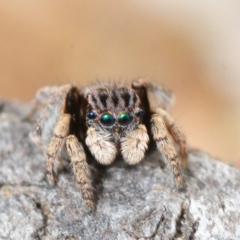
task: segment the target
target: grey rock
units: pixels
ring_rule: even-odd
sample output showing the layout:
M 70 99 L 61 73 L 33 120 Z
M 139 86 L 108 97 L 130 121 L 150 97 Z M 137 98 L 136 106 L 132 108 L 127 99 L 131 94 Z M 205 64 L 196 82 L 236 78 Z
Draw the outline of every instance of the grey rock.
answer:
M 240 171 L 235 168 L 214 159 L 206 153 L 191 149 L 189 151 L 189 168 L 183 172 L 185 183 L 185 189 L 178 190 L 175 186 L 170 167 L 164 166 L 158 152 L 150 153 L 143 162 L 135 166 L 128 166 L 121 162 L 108 167 L 91 167 L 95 179 L 96 197 L 96 210 L 90 213 L 84 204 L 70 167 L 66 170 L 60 169 L 58 182 L 55 187 L 50 187 L 46 181 L 45 158 L 42 152 L 29 140 L 29 133 L 33 127 L 33 123 L 24 118 L 29 110 L 29 105 L 25 105 L 15 102 L 0 101 L 0 239 L 50 239 L 95 239 L 118 240 L 146 239 L 240 239 Z

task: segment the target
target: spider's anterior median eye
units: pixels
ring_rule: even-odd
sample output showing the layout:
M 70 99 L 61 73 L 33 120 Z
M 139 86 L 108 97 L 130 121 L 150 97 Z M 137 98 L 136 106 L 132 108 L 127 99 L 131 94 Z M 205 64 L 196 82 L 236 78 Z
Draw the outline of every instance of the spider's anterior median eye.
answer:
M 127 126 L 128 125 L 132 122 L 133 118 L 133 115 L 130 113 L 124 112 L 122 113 L 121 113 L 118 119 L 118 123 L 123 126 Z
M 143 110 L 141 109 L 137 109 L 135 112 L 135 116 L 139 117 L 143 115 Z
M 90 119 L 95 119 L 97 115 L 95 112 L 91 111 L 89 112 L 87 112 L 87 117 Z
M 115 118 L 112 114 L 108 113 L 104 113 L 101 117 L 100 121 L 101 121 L 102 124 L 106 126 L 110 126 L 114 124 L 115 122 Z

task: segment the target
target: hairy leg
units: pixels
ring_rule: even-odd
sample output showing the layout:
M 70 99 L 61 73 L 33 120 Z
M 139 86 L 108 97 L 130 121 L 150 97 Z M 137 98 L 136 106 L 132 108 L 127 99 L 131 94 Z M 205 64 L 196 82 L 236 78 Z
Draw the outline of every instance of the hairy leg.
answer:
M 65 141 L 65 139 L 69 132 L 69 126 L 71 118 L 72 117 L 68 114 L 63 114 L 59 119 L 55 127 L 53 132 L 53 136 L 47 149 L 47 162 L 46 166 L 47 170 L 47 177 L 50 184 L 55 184 L 56 180 L 56 174 L 54 171 L 54 162 L 57 160 L 63 145 Z
M 86 155 L 85 153 L 82 145 L 74 135 L 69 135 L 66 139 L 66 147 L 72 163 L 73 171 L 80 189 L 82 193 L 83 198 L 85 202 L 88 207 L 93 208 L 94 206 L 94 197 L 92 183 L 91 179 L 91 175 L 88 164 L 86 160 Z
M 173 119 L 170 115 L 169 113 L 162 109 L 159 108 L 155 111 L 161 115 L 169 132 L 177 144 L 179 145 L 180 151 L 182 158 L 182 166 L 186 168 L 188 164 L 187 161 L 187 155 L 186 144 L 186 140 L 184 134 L 183 134 L 175 123 Z
M 65 143 L 66 137 L 74 130 L 73 126 L 76 120 L 76 116 L 75 112 L 79 113 L 78 112 L 78 108 L 80 95 L 78 89 L 75 87 L 70 85 L 66 85 L 61 87 L 57 93 L 55 93 L 51 100 L 51 104 L 48 107 L 41 121 L 48 119 L 55 118 L 63 112 L 60 116 L 56 123 L 53 121 L 51 125 L 55 124 L 52 137 L 46 151 L 47 153 L 47 177 L 50 184 L 55 184 L 56 180 L 56 175 L 54 171 L 54 161 L 59 160 L 59 156 L 61 152 L 62 148 Z M 51 134 L 52 127 L 47 129 L 49 133 L 47 134 Z
M 180 163 L 179 165 L 177 154 L 173 144 L 167 130 L 166 126 L 162 117 L 160 114 L 153 114 L 152 117 L 152 130 L 153 138 L 156 142 L 158 150 L 163 153 L 164 156 L 173 169 L 173 172 L 176 184 L 179 186 L 183 183 L 183 180 L 181 174 L 180 167 Z

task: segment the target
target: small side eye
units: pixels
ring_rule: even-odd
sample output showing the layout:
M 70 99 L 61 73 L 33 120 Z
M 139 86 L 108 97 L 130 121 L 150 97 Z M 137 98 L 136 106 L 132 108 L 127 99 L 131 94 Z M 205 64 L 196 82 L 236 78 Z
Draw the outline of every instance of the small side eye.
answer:
M 133 115 L 130 113 L 122 112 L 124 113 L 121 113 L 118 119 L 118 123 L 123 126 L 127 126 L 128 125 L 132 122 L 133 118 Z
M 140 117 L 143 115 L 144 111 L 141 109 L 137 109 L 135 112 L 135 116 Z
M 103 125 L 108 126 L 112 126 L 115 122 L 115 118 L 112 114 L 108 113 L 105 113 L 101 116 L 100 120 Z
M 95 112 L 91 111 L 89 112 L 87 112 L 87 117 L 90 119 L 94 119 L 98 116 L 97 115 Z

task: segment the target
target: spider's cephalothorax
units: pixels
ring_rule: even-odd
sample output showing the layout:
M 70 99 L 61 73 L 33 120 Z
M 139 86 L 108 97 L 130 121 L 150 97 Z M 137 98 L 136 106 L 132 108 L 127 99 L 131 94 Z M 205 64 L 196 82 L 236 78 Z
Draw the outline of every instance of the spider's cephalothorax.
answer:
M 142 160 L 150 144 L 154 141 L 158 149 L 172 166 L 175 179 L 177 185 L 182 185 L 182 180 L 180 166 L 172 139 L 179 145 L 183 165 L 186 166 L 186 159 L 187 155 L 186 150 L 185 138 L 178 128 L 169 114 L 165 110 L 168 103 L 165 99 L 169 99 L 170 93 L 161 87 L 144 83 L 140 80 L 133 82 L 131 88 L 115 84 L 97 84 L 80 90 L 73 86 L 67 85 L 60 88 L 52 97 L 43 115 L 35 129 L 32 133 L 32 138 L 36 143 L 44 148 L 47 154 L 47 165 L 48 179 L 50 183 L 54 183 L 56 178 L 54 170 L 54 164 L 55 160 L 61 160 L 66 145 L 67 153 L 72 163 L 74 173 L 86 203 L 89 207 L 93 207 L 93 190 L 89 167 L 87 162 L 86 147 L 90 151 L 93 157 L 101 164 L 107 165 L 112 163 L 116 158 L 119 153 L 128 164 L 137 164 Z M 149 90 L 158 95 L 160 102 L 159 106 L 155 109 L 151 109 L 148 96 Z
M 137 95 L 132 89 L 124 87 L 120 87 L 116 85 L 109 85 L 102 87 L 94 87 L 93 89 L 89 89 L 86 93 L 86 97 L 88 102 L 86 118 L 86 122 L 88 127 L 94 127 L 97 131 L 108 134 L 107 133 L 111 134 L 114 142 L 117 143 L 121 140 L 119 139 L 126 134 L 126 131 L 132 131 L 142 120 L 143 111 L 139 97 Z

